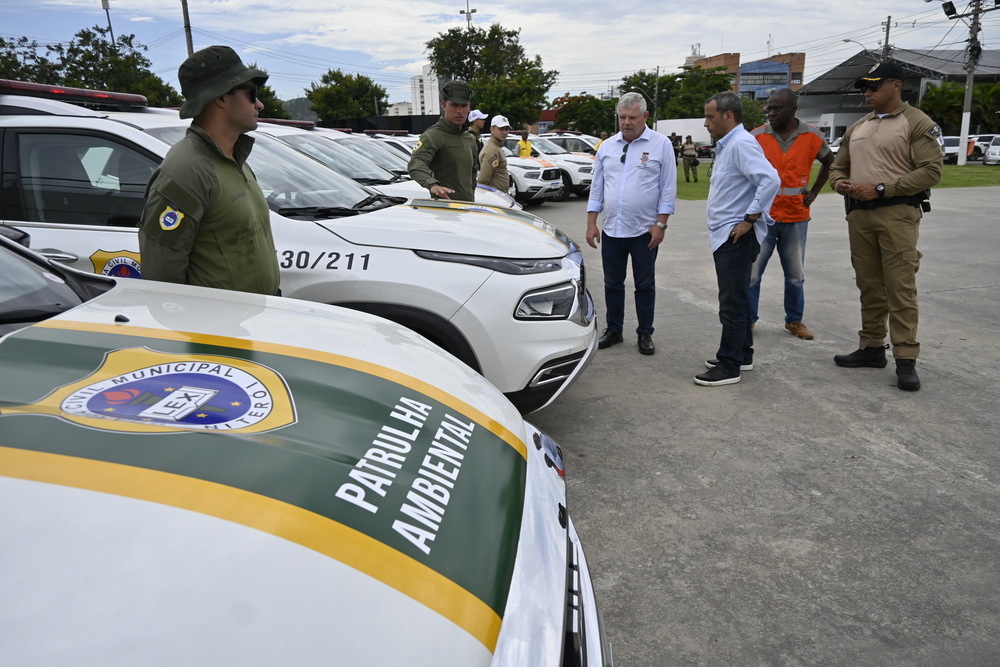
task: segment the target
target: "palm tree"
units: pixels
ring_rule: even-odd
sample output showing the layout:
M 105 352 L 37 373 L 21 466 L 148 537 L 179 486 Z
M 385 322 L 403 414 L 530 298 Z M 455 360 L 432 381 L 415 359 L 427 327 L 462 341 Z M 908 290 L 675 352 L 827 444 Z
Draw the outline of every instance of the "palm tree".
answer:
M 983 133 L 1000 133 L 1000 92 L 1000 83 L 976 85 L 973 90 L 972 113 L 972 119 L 973 126 L 980 126 Z
M 928 84 L 923 98 L 919 104 L 919 108 L 938 123 L 945 135 L 956 135 L 960 130 L 961 125 L 965 86 L 956 82 L 945 81 L 939 85 L 931 83 Z

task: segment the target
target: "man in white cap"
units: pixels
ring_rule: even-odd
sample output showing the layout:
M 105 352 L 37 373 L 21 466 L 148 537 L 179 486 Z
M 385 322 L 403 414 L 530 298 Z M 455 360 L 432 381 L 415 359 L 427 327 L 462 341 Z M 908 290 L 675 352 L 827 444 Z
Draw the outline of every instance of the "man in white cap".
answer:
M 279 268 L 270 226 L 268 204 L 247 161 L 255 140 L 245 134 L 257 128 L 259 113 L 264 107 L 257 97 L 257 89 L 267 81 L 267 73 L 244 65 L 235 51 L 225 46 L 210 46 L 193 54 L 182 63 L 177 74 L 186 100 L 180 110 L 180 118 L 194 118 L 183 139 L 173 146 L 147 185 L 145 206 L 138 233 L 142 276 L 147 279 L 272 295 L 279 291 Z
M 490 139 L 479 154 L 479 172 L 478 183 L 491 186 L 502 192 L 506 193 L 509 187 L 509 175 L 504 148 L 504 143 L 508 136 L 510 125 L 505 116 L 497 115 L 491 121 Z

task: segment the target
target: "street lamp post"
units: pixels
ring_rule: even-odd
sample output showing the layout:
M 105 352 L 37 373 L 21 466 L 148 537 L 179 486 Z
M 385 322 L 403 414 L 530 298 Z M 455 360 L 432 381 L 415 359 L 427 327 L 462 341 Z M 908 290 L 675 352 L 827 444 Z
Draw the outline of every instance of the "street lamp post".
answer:
M 879 58 L 870 50 L 861 43 L 854 39 L 844 38 L 842 41 L 846 43 L 852 42 L 861 46 L 868 55 L 872 57 L 873 61 L 879 62 Z
M 108 22 L 109 31 L 111 39 L 112 44 L 114 44 L 115 40 L 110 17 L 109 6 L 109 0 L 102 0 L 102 8 L 105 10 Z
M 472 8 L 471 10 L 469 7 L 469 0 L 467 0 L 467 5 L 466 10 L 460 10 L 460 14 L 465 15 L 467 22 L 467 30 L 471 33 L 472 23 L 472 14 L 476 13 L 476 9 Z

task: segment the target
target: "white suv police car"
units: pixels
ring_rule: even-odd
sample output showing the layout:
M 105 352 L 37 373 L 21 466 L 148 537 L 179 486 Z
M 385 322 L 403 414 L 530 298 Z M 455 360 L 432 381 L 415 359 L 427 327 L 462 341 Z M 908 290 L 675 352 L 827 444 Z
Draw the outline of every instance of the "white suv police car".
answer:
M 565 200 L 571 194 L 575 194 L 581 197 L 587 197 L 593 176 L 594 164 L 594 155 L 571 153 L 553 143 L 548 139 L 534 135 L 529 135 L 529 141 L 533 144 L 533 157 L 539 157 L 556 165 L 561 170 L 564 187 L 561 200 Z M 510 137 L 505 142 L 505 146 L 516 152 L 519 137 Z
M 0 643 L 4 665 L 313 665 L 465 667 L 603 667 L 610 664 L 587 563 L 567 508 L 562 452 L 553 440 L 526 422 L 495 388 L 455 359 L 404 327 L 363 313 L 289 299 L 86 274 L 58 265 L 0 238 L 0 434 L 0 553 Z
M 586 287 L 582 252 L 570 238 L 538 217 L 521 211 L 456 201 L 413 200 L 405 204 L 356 183 L 277 140 L 258 134 L 250 162 L 268 199 L 285 296 L 350 307 L 386 317 L 427 337 L 484 375 L 526 413 L 541 408 L 559 395 L 588 364 L 596 349 L 594 306 Z M 137 230 L 146 181 L 170 146 L 152 134 L 179 136 L 176 112 L 145 109 L 109 114 L 58 101 L 19 95 L 0 95 L 0 143 L 5 185 L 0 192 L 0 224 L 25 228 L 42 254 L 87 271 L 116 276 L 141 277 Z M 114 101 L 124 103 L 137 96 L 117 96 Z

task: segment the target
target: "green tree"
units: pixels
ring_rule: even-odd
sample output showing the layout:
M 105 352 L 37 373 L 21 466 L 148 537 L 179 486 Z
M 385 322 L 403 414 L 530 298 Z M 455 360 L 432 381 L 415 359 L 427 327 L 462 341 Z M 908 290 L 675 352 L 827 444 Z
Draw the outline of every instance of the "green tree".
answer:
M 433 69 L 442 79 L 462 79 L 468 82 L 473 92 L 472 106 L 489 113 L 505 115 L 514 128 L 535 122 L 546 103 L 545 94 L 555 82 L 558 72 L 544 69 L 540 56 L 528 57 L 519 43 L 519 30 L 505 30 L 497 23 L 486 29 L 473 27 L 470 31 L 454 28 L 438 35 L 427 42 L 428 57 Z
M 388 104 L 388 96 L 385 88 L 377 84 L 370 78 L 361 74 L 345 74 L 339 69 L 335 70 L 331 69 L 321 77 L 321 84 L 313 83 L 305 92 L 310 102 L 310 108 L 322 119 L 354 118 L 380 115 Z
M 768 122 L 764 109 L 766 99 L 761 100 L 741 97 L 742 117 L 742 123 L 745 129 L 749 131 L 763 125 Z
M 944 134 L 949 135 L 956 134 L 960 131 L 964 98 L 964 84 L 945 81 L 940 84 L 929 83 L 919 105 L 920 109 L 938 123 Z
M 3 43 L 0 60 L 3 64 L 5 78 L 16 78 L 49 84 L 140 94 L 146 96 L 151 106 L 177 106 L 183 102 L 178 92 L 150 71 L 151 61 L 143 55 L 147 48 L 136 40 L 134 35 L 120 35 L 113 44 L 107 39 L 109 29 L 96 26 L 78 32 L 69 43 L 42 46 L 25 38 Z M 15 76 L 5 76 L 9 66 Z M 39 52 L 43 49 L 47 52 L 43 55 Z
M 660 118 L 698 118 L 704 116 L 704 106 L 706 101 L 717 93 L 732 89 L 732 75 L 726 72 L 725 67 L 718 67 L 705 69 L 699 66 L 684 66 L 680 74 L 675 75 L 675 85 L 667 102 L 666 108 Z
M 656 72 L 640 70 L 623 78 L 620 89 L 622 93 L 631 92 L 638 92 L 646 98 L 647 110 L 649 114 L 649 124 L 661 119 L 675 118 L 680 116 L 668 115 L 668 103 L 674 93 L 676 86 L 676 75 L 662 74 L 658 78 Z
M 973 126 L 980 127 L 983 133 L 1000 133 L 1000 113 L 996 113 L 1000 108 L 1000 83 L 985 83 L 974 86 L 972 105 L 972 120 Z
M 581 94 L 572 96 L 568 93 L 551 101 L 550 107 L 557 110 L 555 124 L 556 128 L 574 129 L 592 135 L 599 135 L 603 130 L 613 134 L 616 126 L 615 115 L 616 99 L 601 99 L 583 92 Z

